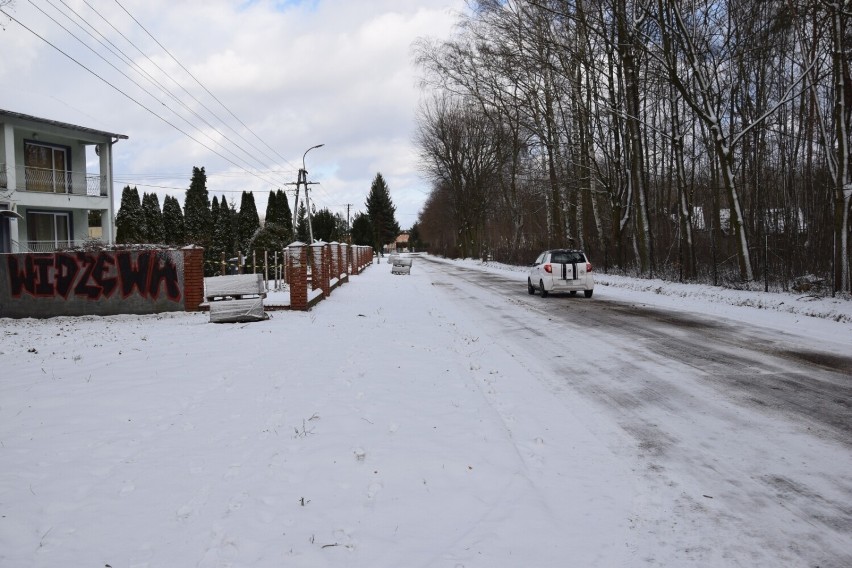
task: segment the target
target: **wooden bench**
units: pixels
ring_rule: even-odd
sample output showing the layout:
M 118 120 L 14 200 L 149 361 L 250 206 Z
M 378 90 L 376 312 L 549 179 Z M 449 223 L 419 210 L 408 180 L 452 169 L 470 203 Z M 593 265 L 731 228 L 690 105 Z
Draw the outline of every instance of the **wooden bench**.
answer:
M 268 318 L 263 308 L 263 300 L 266 296 L 266 289 L 262 274 L 249 274 L 245 275 L 233 275 L 205 278 L 205 297 L 209 305 L 210 323 L 231 323 L 261 321 Z
M 404 258 L 394 255 L 392 262 L 392 267 L 391 274 L 410 274 L 412 262 L 412 258 Z

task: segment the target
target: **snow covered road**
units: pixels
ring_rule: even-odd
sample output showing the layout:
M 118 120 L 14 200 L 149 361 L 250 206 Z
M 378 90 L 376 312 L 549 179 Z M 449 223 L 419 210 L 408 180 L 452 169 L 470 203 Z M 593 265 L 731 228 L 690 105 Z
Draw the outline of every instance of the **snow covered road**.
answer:
M 695 307 L 685 300 L 668 307 L 644 303 L 633 290 L 599 285 L 593 299 L 527 296 L 523 275 L 418 258 L 410 276 L 392 276 L 386 264 L 371 267 L 308 313 L 275 312 L 269 321 L 246 325 L 212 325 L 204 314 L 0 321 L 0 566 L 224 567 L 423 566 L 473 567 L 654 566 L 852 566 L 849 324 L 788 315 L 747 314 L 742 320 L 682 312 Z
M 837 343 L 811 337 L 808 330 L 823 324 L 792 317 L 776 317 L 768 328 L 713 315 L 654 307 L 601 285 L 593 298 L 527 296 L 524 275 L 490 274 L 458 264 L 434 261 L 428 264 L 449 282 L 454 296 L 480 314 L 478 323 L 485 329 L 505 328 L 495 340 L 522 361 L 552 362 L 538 378 L 615 453 L 634 461 L 632 477 L 638 489 L 631 518 L 631 564 L 671 566 L 852 566 L 852 358 L 849 354 L 850 338 L 840 326 Z

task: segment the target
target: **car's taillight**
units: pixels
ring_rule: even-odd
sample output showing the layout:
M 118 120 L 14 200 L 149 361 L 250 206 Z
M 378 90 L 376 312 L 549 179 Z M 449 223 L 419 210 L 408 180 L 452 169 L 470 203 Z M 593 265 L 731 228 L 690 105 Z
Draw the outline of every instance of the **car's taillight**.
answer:
M 546 273 L 552 273 L 552 268 L 551 264 L 545 264 L 543 267 Z
M 592 264 L 587 262 L 586 265 L 586 272 L 592 272 L 593 268 L 592 269 Z

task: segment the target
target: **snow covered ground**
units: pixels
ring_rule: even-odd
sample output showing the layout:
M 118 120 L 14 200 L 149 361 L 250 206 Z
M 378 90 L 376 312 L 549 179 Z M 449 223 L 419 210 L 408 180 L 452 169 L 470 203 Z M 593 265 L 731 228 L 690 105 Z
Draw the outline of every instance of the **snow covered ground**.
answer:
M 475 309 L 442 290 L 444 275 L 415 262 L 411 276 L 392 276 L 386 264 L 370 267 L 308 313 L 272 312 L 270 320 L 254 324 L 210 325 L 206 313 L 0 321 L 0 566 L 222 567 L 443 566 L 451 567 L 662 566 L 744 566 L 803 565 L 786 551 L 757 551 L 747 536 L 757 529 L 724 522 L 748 512 L 729 511 L 713 524 L 695 528 L 695 510 L 668 506 L 666 492 L 651 492 L 634 453 L 618 450 L 619 426 L 613 417 L 585 412 L 555 395 L 550 367 Z M 688 311 L 779 329 L 822 351 L 848 355 L 852 340 L 852 302 L 651 282 L 599 274 L 594 301 L 614 300 Z M 817 457 L 835 455 L 839 465 L 851 461 L 847 447 L 828 444 L 807 450 Z M 514 277 L 523 286 L 524 274 L 505 266 L 445 262 Z M 721 507 L 723 498 L 698 492 L 692 508 Z M 831 546 L 852 558 L 852 541 L 832 537 Z M 779 547 L 788 534 L 779 528 Z

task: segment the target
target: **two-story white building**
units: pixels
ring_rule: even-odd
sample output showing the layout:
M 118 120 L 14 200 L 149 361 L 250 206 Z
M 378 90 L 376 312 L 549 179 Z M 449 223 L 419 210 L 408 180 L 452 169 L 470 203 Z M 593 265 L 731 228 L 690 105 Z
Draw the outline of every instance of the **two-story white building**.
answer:
M 0 109 L 0 253 L 46 252 L 82 244 L 89 237 L 89 212 L 100 212 L 102 240 L 111 245 L 114 240 L 114 218 L 112 160 L 113 145 L 127 136 L 21 114 Z

